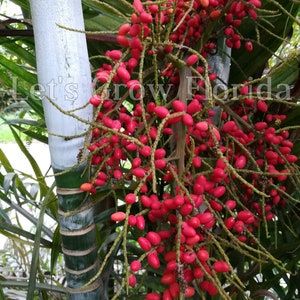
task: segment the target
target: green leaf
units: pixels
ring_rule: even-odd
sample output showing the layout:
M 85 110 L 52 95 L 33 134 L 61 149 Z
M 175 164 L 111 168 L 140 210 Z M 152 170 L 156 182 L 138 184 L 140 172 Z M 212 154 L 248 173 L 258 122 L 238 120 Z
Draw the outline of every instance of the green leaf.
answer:
M 1 222 L 3 221 L 11 224 L 11 221 L 9 217 L 6 213 L 5 210 L 0 207 L 0 218 Z
M 55 185 L 53 184 L 46 195 L 41 206 L 38 222 L 36 228 L 35 237 L 35 241 L 32 254 L 32 259 L 30 267 L 30 271 L 29 284 L 28 290 L 27 299 L 33 299 L 34 297 L 35 290 L 36 286 L 36 277 L 38 268 L 39 260 L 39 253 L 41 238 L 43 225 L 44 221 L 44 217 L 46 210 L 48 202 L 52 199 L 52 192 Z
M 37 84 L 37 80 L 35 75 L 27 71 L 14 62 L 6 58 L 4 57 L 6 56 L 1 55 L 0 58 L 0 64 L 6 68 L 6 69 L 11 71 L 15 76 L 18 76 L 18 79 L 22 79 L 22 80 L 26 81 L 26 83 L 33 85 Z
M 59 230 L 60 228 L 58 224 L 56 228 L 57 229 L 55 229 L 52 242 L 51 257 L 50 270 L 51 274 L 55 274 L 54 270 L 59 256 L 61 252 L 61 247 L 62 241 L 61 236 Z
M 5 193 L 8 193 L 9 189 L 10 189 L 11 183 L 16 174 L 13 172 L 9 173 L 7 173 L 4 177 L 3 188 Z
M 16 55 L 17 59 L 23 61 L 27 64 L 35 68 L 36 67 L 36 63 L 35 56 L 30 52 L 33 52 L 33 48 L 29 49 L 28 47 L 24 48 L 23 44 L 22 46 L 17 43 L 18 39 L 14 38 L 15 39 L 0 38 L 0 43 L 3 48 L 10 53 Z

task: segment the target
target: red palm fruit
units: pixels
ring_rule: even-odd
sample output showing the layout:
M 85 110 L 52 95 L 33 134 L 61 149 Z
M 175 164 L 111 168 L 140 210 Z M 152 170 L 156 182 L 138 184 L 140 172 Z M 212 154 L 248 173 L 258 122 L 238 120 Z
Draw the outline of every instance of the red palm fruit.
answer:
M 110 50 L 106 51 L 105 55 L 110 58 L 114 60 L 119 60 L 122 56 L 122 52 L 119 50 L 113 50 L 109 51 Z
M 169 111 L 166 107 L 162 106 L 157 106 L 154 108 L 154 112 L 158 117 L 163 118 L 164 118 L 169 115 Z
M 178 100 L 174 100 L 172 103 L 172 108 L 173 106 L 174 111 L 179 112 L 185 111 L 186 110 L 186 106 L 182 101 Z
M 129 80 L 126 84 L 126 85 L 129 90 L 133 90 L 135 91 L 140 89 L 141 85 L 139 81 L 137 80 Z
M 93 187 L 94 186 L 90 183 L 83 183 L 82 185 L 81 183 L 80 189 L 84 192 L 89 192 Z
M 129 215 L 128 218 L 128 224 L 131 226 L 135 226 L 136 224 L 136 216 L 132 215 Z
M 157 159 L 159 160 L 155 160 L 154 164 L 156 169 L 163 169 L 166 165 L 166 161 L 163 159 Z
M 125 84 L 126 83 L 130 80 L 130 74 L 126 68 L 122 66 L 120 66 L 117 70 L 117 74 Z
M 198 60 L 198 56 L 194 54 L 190 55 L 186 60 L 186 64 L 189 66 L 191 66 L 195 64 Z
M 126 216 L 127 215 L 123 212 L 116 212 L 111 215 L 111 220 L 115 222 L 117 222 L 125 220 Z
M 236 232 L 240 233 L 244 231 L 245 225 L 243 221 L 239 220 L 235 222 L 233 226 L 233 228 Z
M 94 95 L 89 99 L 91 100 L 89 100 L 92 105 L 96 107 L 103 101 L 100 96 L 96 95 Z
M 298 159 L 298 157 L 294 155 L 286 155 L 285 159 L 286 157 L 286 159 L 289 163 L 293 163 L 297 161 Z
M 259 131 L 266 129 L 268 125 L 267 124 L 266 122 L 258 122 L 254 124 L 254 128 Z
M 185 205 L 184 203 L 180 209 L 180 213 L 184 216 L 188 216 L 193 210 L 193 205 L 189 203 L 185 203 Z
M 192 217 L 189 219 L 188 220 L 189 227 L 190 226 L 194 228 L 198 228 L 200 224 L 200 220 L 196 217 Z
M 124 23 L 126 24 L 121 25 L 119 29 L 118 34 L 119 36 L 123 36 L 127 34 L 129 31 L 131 27 L 132 26 L 128 23 Z
M 187 113 L 191 115 L 192 115 L 197 112 L 201 111 L 202 107 L 198 100 L 194 99 L 188 104 L 187 109 Z
M 136 276 L 134 274 L 130 274 L 128 278 L 128 282 L 129 286 L 134 287 L 136 284 Z
M 210 222 L 215 219 L 214 218 L 214 217 L 212 213 L 208 212 L 203 212 L 205 213 L 201 214 L 200 213 L 195 216 L 199 219 L 199 220 L 201 224 L 205 224 Z
M 171 250 L 171 251 L 166 252 L 164 256 L 164 260 L 167 262 L 169 262 L 173 260 L 177 261 L 176 260 L 176 252 Z
M 236 201 L 232 200 L 227 200 L 225 203 L 225 205 L 229 208 L 227 209 L 233 210 L 236 206 Z
M 236 124 L 235 121 L 229 121 L 225 123 L 224 124 L 221 129 L 222 129 L 223 132 L 230 133 L 236 131 L 238 129 Z
M 182 232 L 184 236 L 189 237 L 194 237 L 196 234 L 196 232 L 194 228 L 190 226 L 185 222 L 182 222 Z
M 179 207 L 184 204 L 185 201 L 183 196 L 181 195 L 176 195 L 173 199 L 174 204 L 176 208 Z
M 160 149 L 156 149 L 154 154 L 154 158 L 156 159 L 160 159 L 164 158 L 166 154 L 166 150 L 162 148 L 158 148 Z
M 166 266 L 166 270 L 169 272 L 173 272 L 177 270 L 178 265 L 176 261 L 177 260 L 172 260 L 168 262 Z
M 205 8 L 209 6 L 210 2 L 209 0 L 200 0 L 200 4 Z
M 141 13 L 145 10 L 144 9 L 142 2 L 139 0 L 134 0 L 133 3 L 133 5 L 137 12 Z
M 125 202 L 128 204 L 133 204 L 136 200 L 136 195 L 132 193 L 130 193 L 126 195 L 125 198 Z
M 178 297 L 180 293 L 180 287 L 178 283 L 176 282 L 175 282 L 171 284 L 169 289 L 170 291 L 170 293 L 173 298 L 174 299 L 178 298 Z
M 144 237 L 139 237 L 138 240 L 138 242 L 142 250 L 144 250 L 146 252 L 151 250 L 152 246 L 149 240 Z
M 142 168 L 135 168 L 132 170 L 132 174 L 138 178 L 142 178 L 145 177 L 146 171 Z
M 191 286 L 187 286 L 185 292 L 185 297 L 188 298 L 193 297 L 195 294 L 195 289 Z
M 291 152 L 291 148 L 289 147 L 280 147 L 279 150 L 281 153 L 285 155 L 285 154 L 289 154 Z
M 147 146 L 144 146 L 139 149 L 139 153 L 143 156 L 146 157 L 150 156 L 152 151 L 150 146 L 146 145 Z
M 246 156 L 242 155 L 240 156 L 236 159 L 235 164 L 234 163 L 235 168 L 240 169 L 242 169 L 246 166 L 247 160 Z
M 132 162 L 132 168 L 136 168 L 140 166 L 142 161 L 140 157 L 137 157 L 133 159 Z
M 217 273 L 224 272 L 229 272 L 230 270 L 230 268 L 228 264 L 227 263 L 227 262 L 221 260 L 219 261 L 214 262 L 213 267 L 213 268 Z
M 208 122 L 204 121 L 202 121 L 195 124 L 196 129 L 197 129 L 202 132 L 208 131 L 209 127 Z
M 97 186 L 102 186 L 106 185 L 107 181 L 101 180 L 102 179 L 97 179 L 94 181 L 94 185 Z
M 257 8 L 260 8 L 261 6 L 262 5 L 260 0 L 249 0 L 249 4 L 250 3 Z
M 157 269 L 160 267 L 160 261 L 158 257 L 157 251 L 154 250 L 154 251 L 150 253 L 147 255 L 147 259 L 149 264 L 152 268 Z
M 257 103 L 257 109 L 260 111 L 264 113 L 267 112 L 268 108 L 267 103 L 265 101 L 261 100 L 260 99 Z
M 164 274 L 161 278 L 161 282 L 164 284 L 170 285 L 171 284 L 175 282 L 176 282 L 176 277 L 175 273 L 168 272 Z
M 151 198 L 145 195 L 143 195 L 139 198 L 141 199 L 141 203 L 144 205 L 142 206 L 149 207 L 147 208 L 151 207 L 152 202 Z
M 245 49 L 250 52 L 253 51 L 253 45 L 251 41 L 246 41 L 245 44 Z
M 200 168 L 201 166 L 202 161 L 200 156 L 195 156 L 192 161 L 192 165 L 197 168 Z
M 188 126 L 192 126 L 194 123 L 193 117 L 189 114 L 187 113 L 182 116 L 182 121 L 184 124 L 184 125 Z
M 223 196 L 225 194 L 226 190 L 225 186 L 219 186 L 215 188 L 212 191 L 213 196 L 217 198 L 219 198 Z
M 141 25 L 139 24 L 133 24 L 130 29 L 129 34 L 131 37 L 135 37 L 139 35 L 141 31 Z
M 138 215 L 137 217 L 136 215 L 136 226 L 139 230 L 143 230 L 145 227 L 145 220 L 143 216 L 142 215 Z
M 200 267 L 196 267 L 195 269 L 194 267 L 193 274 L 195 278 L 202 278 L 204 276 L 204 272 L 203 271 Z
M 235 219 L 232 217 L 228 217 L 225 221 L 224 223 L 227 229 L 230 230 L 234 227 L 235 223 Z
M 215 19 L 219 17 L 221 14 L 221 10 L 219 10 L 215 9 L 217 10 L 212 10 L 210 14 L 209 13 L 209 17 L 212 19 Z
M 151 14 L 148 13 L 144 11 L 140 14 L 140 19 L 142 23 L 148 24 L 152 22 L 152 18 Z
M 141 262 L 137 260 L 135 260 L 131 262 L 130 266 L 130 270 L 133 272 L 139 271 L 141 268 Z
M 221 204 L 214 200 L 210 200 L 209 202 L 211 206 L 214 211 L 221 211 L 223 210 L 223 206 Z
M 191 264 L 192 263 L 195 261 L 196 257 L 195 253 L 192 251 L 187 251 L 183 253 L 182 258 L 181 258 L 183 263 Z
M 160 294 L 153 292 L 149 293 L 148 293 L 145 298 L 145 300 L 161 300 L 161 298 Z
M 208 280 L 205 280 L 201 282 L 200 286 L 203 290 L 208 292 L 210 296 L 214 296 L 218 294 L 218 289 L 216 287 L 213 283 L 214 282 L 212 282 Z
M 202 262 L 204 262 L 208 261 L 209 257 L 209 255 L 208 251 L 204 249 L 200 249 L 197 253 L 197 255 L 198 259 Z
M 191 246 L 197 244 L 201 239 L 199 235 L 199 234 L 194 235 L 196 236 L 191 237 L 187 237 L 185 241 L 185 243 Z
M 245 224 L 249 224 L 253 223 L 255 219 L 252 213 L 252 212 L 244 210 L 243 210 L 238 213 L 237 218 L 244 222 Z
M 170 290 L 168 289 L 163 292 L 162 300 L 172 300 L 173 298 L 171 295 Z
M 150 242 L 152 244 L 156 246 L 160 244 L 161 243 L 161 239 L 160 235 L 157 232 L 151 231 L 147 233 L 146 237 Z
M 120 170 L 114 170 L 113 173 L 113 177 L 116 179 L 121 179 L 123 175 L 122 171 Z
M 135 50 L 142 51 L 143 48 L 141 42 L 140 38 L 136 37 L 135 37 L 133 38 L 132 38 L 130 42 L 130 46 L 131 50 Z M 133 55 L 136 53 L 132 52 L 131 51 L 131 55 L 135 58 L 137 59 L 136 55 Z

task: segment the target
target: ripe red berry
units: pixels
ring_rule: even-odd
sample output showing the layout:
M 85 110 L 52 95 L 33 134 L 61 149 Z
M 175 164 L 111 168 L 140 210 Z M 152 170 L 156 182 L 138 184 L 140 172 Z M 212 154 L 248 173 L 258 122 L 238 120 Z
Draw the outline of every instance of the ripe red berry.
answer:
M 90 183 L 83 183 L 82 185 L 81 183 L 80 189 L 85 192 L 89 192 L 92 188 L 94 186 Z
M 151 243 L 151 244 L 156 246 L 160 244 L 161 243 L 161 239 L 160 235 L 157 232 L 151 231 L 147 233 L 146 237 Z
M 128 204 L 133 204 L 136 200 L 136 195 L 132 193 L 130 193 L 126 195 L 125 198 L 125 202 Z
M 126 35 L 129 31 L 131 27 L 131 25 L 127 23 L 126 23 L 122 25 L 121 25 L 118 32 L 119 36 L 121 36 Z
M 133 272 L 139 271 L 141 268 L 141 262 L 137 260 L 135 260 L 131 262 L 130 266 L 130 270 Z
M 149 240 L 144 237 L 139 237 L 138 240 L 138 242 L 140 246 L 145 252 L 149 251 L 152 247 L 152 246 Z
M 145 220 L 143 216 L 142 215 L 138 215 L 137 217 L 136 215 L 136 226 L 139 230 L 143 230 L 145 227 Z
M 257 103 L 257 109 L 262 112 L 264 113 L 267 112 L 268 108 L 268 107 L 265 101 L 261 100 L 260 99 Z
M 251 41 L 246 41 L 245 43 L 245 47 L 247 51 L 251 52 L 253 49 L 253 45 Z
M 151 267 L 155 269 L 158 269 L 160 266 L 160 261 L 158 257 L 157 251 L 152 251 L 154 252 L 149 253 L 147 257 L 148 262 Z
M 128 280 L 128 282 L 129 286 L 134 287 L 136 284 L 136 276 L 134 274 L 130 274 Z
M 247 160 L 246 156 L 242 155 L 240 156 L 236 159 L 235 164 L 234 163 L 235 168 L 240 169 L 242 169 L 246 166 Z
M 219 261 L 214 262 L 213 267 L 213 268 L 217 273 L 222 272 L 228 272 L 230 271 L 230 267 L 228 266 L 227 262 L 221 260 Z
M 127 215 L 123 212 L 116 212 L 111 215 L 111 220 L 115 222 L 117 222 L 125 220 L 126 216 Z
M 194 54 L 190 55 L 186 60 L 186 64 L 189 66 L 191 66 L 195 64 L 198 60 L 198 56 Z
M 164 118 L 169 115 L 169 111 L 166 107 L 162 106 L 157 106 L 154 108 L 154 112 L 158 117 L 163 118 Z

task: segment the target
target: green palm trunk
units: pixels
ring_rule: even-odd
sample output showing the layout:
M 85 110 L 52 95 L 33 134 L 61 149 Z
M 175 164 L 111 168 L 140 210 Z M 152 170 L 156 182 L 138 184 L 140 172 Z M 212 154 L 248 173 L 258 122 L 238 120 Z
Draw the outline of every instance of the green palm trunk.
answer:
M 92 118 L 92 108 L 85 105 L 91 95 L 91 79 L 85 35 L 81 32 L 75 32 L 84 30 L 81 2 L 80 0 L 73 0 L 63 1 L 33 0 L 30 2 L 34 31 L 38 77 L 40 92 L 44 96 L 43 103 L 46 123 L 49 134 L 49 145 L 52 166 L 55 176 L 59 206 L 59 222 L 62 241 L 62 250 L 64 255 L 69 299 L 101 299 L 102 286 L 100 279 L 93 279 L 99 269 L 93 208 L 87 195 L 80 190 L 80 185 L 88 180 L 87 164 L 79 162 L 84 146 L 86 133 L 88 129 L 88 123 Z
M 99 263 L 95 241 L 96 237 L 93 206 L 90 205 L 89 198 L 77 188 L 82 182 L 86 180 L 88 176 L 82 176 L 85 168 L 79 167 L 70 172 L 56 177 L 57 190 L 57 194 L 59 201 L 59 214 L 60 232 L 62 239 L 62 252 L 64 253 L 66 277 L 68 285 L 69 299 L 101 299 L 102 283 L 100 279 L 92 282 L 89 282 L 96 274 L 99 267 Z

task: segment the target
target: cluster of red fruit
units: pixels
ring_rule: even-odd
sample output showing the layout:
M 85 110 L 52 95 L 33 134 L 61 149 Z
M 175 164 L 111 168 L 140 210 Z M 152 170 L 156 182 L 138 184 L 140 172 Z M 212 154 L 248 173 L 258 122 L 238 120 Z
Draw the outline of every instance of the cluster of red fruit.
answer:
M 129 285 L 135 287 L 137 274 L 146 264 L 142 258 L 147 258 L 148 265 L 153 269 L 163 268 L 161 279 L 166 288 L 162 294 L 153 292 L 146 295 L 146 300 L 175 299 L 182 293 L 188 298 L 195 294 L 195 282 L 199 289 L 215 296 L 223 288 L 218 278 L 219 273 L 234 272 L 226 255 L 221 252 L 213 236 L 224 232 L 231 236 L 231 242 L 237 246 L 245 242 L 255 243 L 253 237 L 259 224 L 273 219 L 277 205 L 285 205 L 285 183 L 292 170 L 292 165 L 297 159 L 291 152 L 293 144 L 288 140 L 289 132 L 277 130 L 275 126 L 285 119 L 283 115 L 268 114 L 268 103 L 249 94 L 247 83 L 239 91 L 239 101 L 233 101 L 227 110 L 221 111 L 219 125 L 212 120 L 216 110 L 209 107 L 205 94 L 197 89 L 188 101 L 172 95 L 163 100 L 143 92 L 141 79 L 147 60 L 158 62 L 163 70 L 156 80 L 163 83 L 171 83 L 177 86 L 183 81 L 177 63 L 182 62 L 181 67 L 190 69 L 200 78 L 197 84 L 204 89 L 218 77 L 212 72 L 205 72 L 206 65 L 198 61 L 207 56 L 214 47 L 209 40 L 197 55 L 193 50 L 188 57 L 182 50 L 186 51 L 200 40 L 206 25 L 218 19 L 219 25 L 222 19 L 227 47 L 240 48 L 240 37 L 235 31 L 245 17 L 257 18 L 256 9 L 261 6 L 260 0 L 233 1 L 228 8 L 224 0 L 176 1 L 163 1 L 159 4 L 134 0 L 133 4 L 135 11 L 132 15 L 131 22 L 120 27 L 117 40 L 126 51 L 116 50 L 106 51 L 106 57 L 111 63 L 103 64 L 96 75 L 101 84 L 100 93 L 89 99 L 97 113 L 97 121 L 93 126 L 91 143 L 88 148 L 92 155 L 91 163 L 97 171 L 91 182 L 82 185 L 82 190 L 94 193 L 99 188 L 110 184 L 111 188 L 129 185 L 131 189 L 125 197 L 126 211 L 117 211 L 110 217 L 114 222 L 126 221 L 129 230 L 139 229 L 138 245 L 146 254 L 132 261 L 130 267 Z M 106 98 L 105 90 L 111 85 L 121 83 L 125 86 L 123 97 L 117 101 Z M 134 102 L 129 99 L 129 92 L 135 92 Z M 141 210 L 137 213 L 131 213 L 133 207 Z M 248 43 L 245 47 L 250 51 L 253 47 Z

